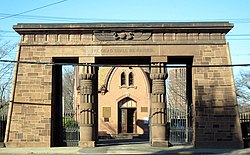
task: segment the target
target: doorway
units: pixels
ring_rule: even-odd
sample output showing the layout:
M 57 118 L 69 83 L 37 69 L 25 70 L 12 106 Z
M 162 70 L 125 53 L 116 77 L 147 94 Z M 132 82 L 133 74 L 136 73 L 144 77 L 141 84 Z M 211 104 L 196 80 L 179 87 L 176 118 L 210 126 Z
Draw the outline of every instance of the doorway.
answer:
M 137 133 L 136 122 L 137 118 L 136 103 L 135 101 L 129 98 L 125 98 L 119 102 L 118 115 L 118 133 L 120 134 L 133 133 Z
M 136 108 L 123 108 L 119 110 L 122 112 L 120 113 L 121 121 L 119 129 L 120 128 L 121 128 L 121 132 L 118 133 L 136 133 Z
M 168 71 L 168 79 L 166 80 L 167 90 L 167 112 L 168 136 L 168 140 L 171 144 L 176 145 L 192 144 L 193 133 L 193 129 L 192 120 L 193 122 L 192 113 L 192 68 L 187 66 L 192 66 L 193 58 L 191 57 L 168 57 L 169 61 L 167 65 L 172 67 Z
M 73 104 L 71 100 L 69 98 L 73 98 L 73 94 L 69 94 L 63 93 L 66 91 L 62 91 L 66 88 L 65 82 L 66 83 L 65 77 L 66 73 L 62 71 L 66 64 L 78 63 L 78 58 L 61 58 L 55 57 L 57 58 L 53 58 L 53 62 L 57 64 L 52 66 L 52 90 L 51 111 L 51 147 L 55 147 L 66 146 L 68 142 L 65 142 L 65 124 L 68 125 L 68 124 L 72 125 L 73 121 L 70 120 L 71 122 L 68 121 L 71 116 L 72 116 L 73 112 L 73 107 L 72 109 Z M 70 87 L 72 86 L 68 85 L 67 88 L 71 89 Z M 69 115 L 65 116 L 65 114 L 66 113 Z M 69 79 L 67 80 L 71 80 L 73 79 Z M 66 103 L 66 99 L 68 100 Z

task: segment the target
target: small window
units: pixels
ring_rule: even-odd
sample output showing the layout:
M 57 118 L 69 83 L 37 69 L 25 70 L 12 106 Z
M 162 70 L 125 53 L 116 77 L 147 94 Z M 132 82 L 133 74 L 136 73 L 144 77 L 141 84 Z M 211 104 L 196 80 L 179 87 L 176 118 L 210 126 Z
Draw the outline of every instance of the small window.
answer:
M 121 77 L 121 86 L 127 85 L 126 84 L 126 79 L 125 74 L 126 73 L 122 72 Z
M 104 122 L 109 122 L 109 118 L 104 118 Z
M 133 74 L 132 71 L 129 75 L 129 86 L 133 86 L 134 85 L 134 81 Z

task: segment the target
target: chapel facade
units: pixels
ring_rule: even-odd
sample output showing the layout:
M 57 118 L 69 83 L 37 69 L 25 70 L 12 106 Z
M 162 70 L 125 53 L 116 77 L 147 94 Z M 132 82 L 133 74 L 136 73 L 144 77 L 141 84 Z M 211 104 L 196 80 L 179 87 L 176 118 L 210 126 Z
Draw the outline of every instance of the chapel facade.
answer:
M 121 134 L 139 135 L 145 137 L 149 137 L 149 124 L 150 94 L 150 83 L 149 70 L 148 68 L 134 67 L 100 67 L 98 73 L 98 131 L 99 135 L 106 134 L 116 137 L 118 134 L 123 135 Z M 76 108 L 80 106 L 80 97 L 79 90 L 77 91 L 79 87 L 79 70 L 77 67 L 75 70 L 75 103 L 74 107 L 78 113 L 78 121 L 79 119 L 79 109 Z

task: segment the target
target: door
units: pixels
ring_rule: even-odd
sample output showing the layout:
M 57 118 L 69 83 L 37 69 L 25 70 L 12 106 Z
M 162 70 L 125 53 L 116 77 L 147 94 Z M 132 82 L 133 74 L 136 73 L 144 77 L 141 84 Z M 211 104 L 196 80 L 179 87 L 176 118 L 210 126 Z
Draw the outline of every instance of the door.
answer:
M 122 129 L 118 132 L 121 133 L 136 133 L 136 109 L 134 108 L 124 108 L 120 109 L 120 121 L 122 121 L 118 124 L 120 124 L 120 127 L 118 128 Z
M 118 111 L 118 133 L 136 133 L 136 121 L 137 117 L 136 108 L 136 102 L 130 98 L 126 98 L 120 101 L 119 100 L 118 106 L 119 104 Z
M 136 124 L 135 121 L 135 116 L 136 112 L 135 114 L 136 109 L 132 108 L 128 109 L 127 110 L 127 133 L 135 133 Z
M 127 118 L 128 120 L 127 113 L 127 109 L 121 109 L 121 125 L 122 133 L 127 133 L 127 124 L 128 126 Z

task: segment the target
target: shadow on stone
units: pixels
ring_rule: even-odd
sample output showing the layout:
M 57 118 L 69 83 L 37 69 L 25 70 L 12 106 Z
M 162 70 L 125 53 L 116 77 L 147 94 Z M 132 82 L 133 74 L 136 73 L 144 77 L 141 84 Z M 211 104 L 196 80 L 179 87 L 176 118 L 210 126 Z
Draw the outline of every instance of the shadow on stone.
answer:
M 133 139 L 100 139 L 99 142 L 96 147 L 112 146 L 117 145 L 121 145 L 136 144 L 142 144 L 149 141 L 148 139 L 144 139 L 137 138 Z

